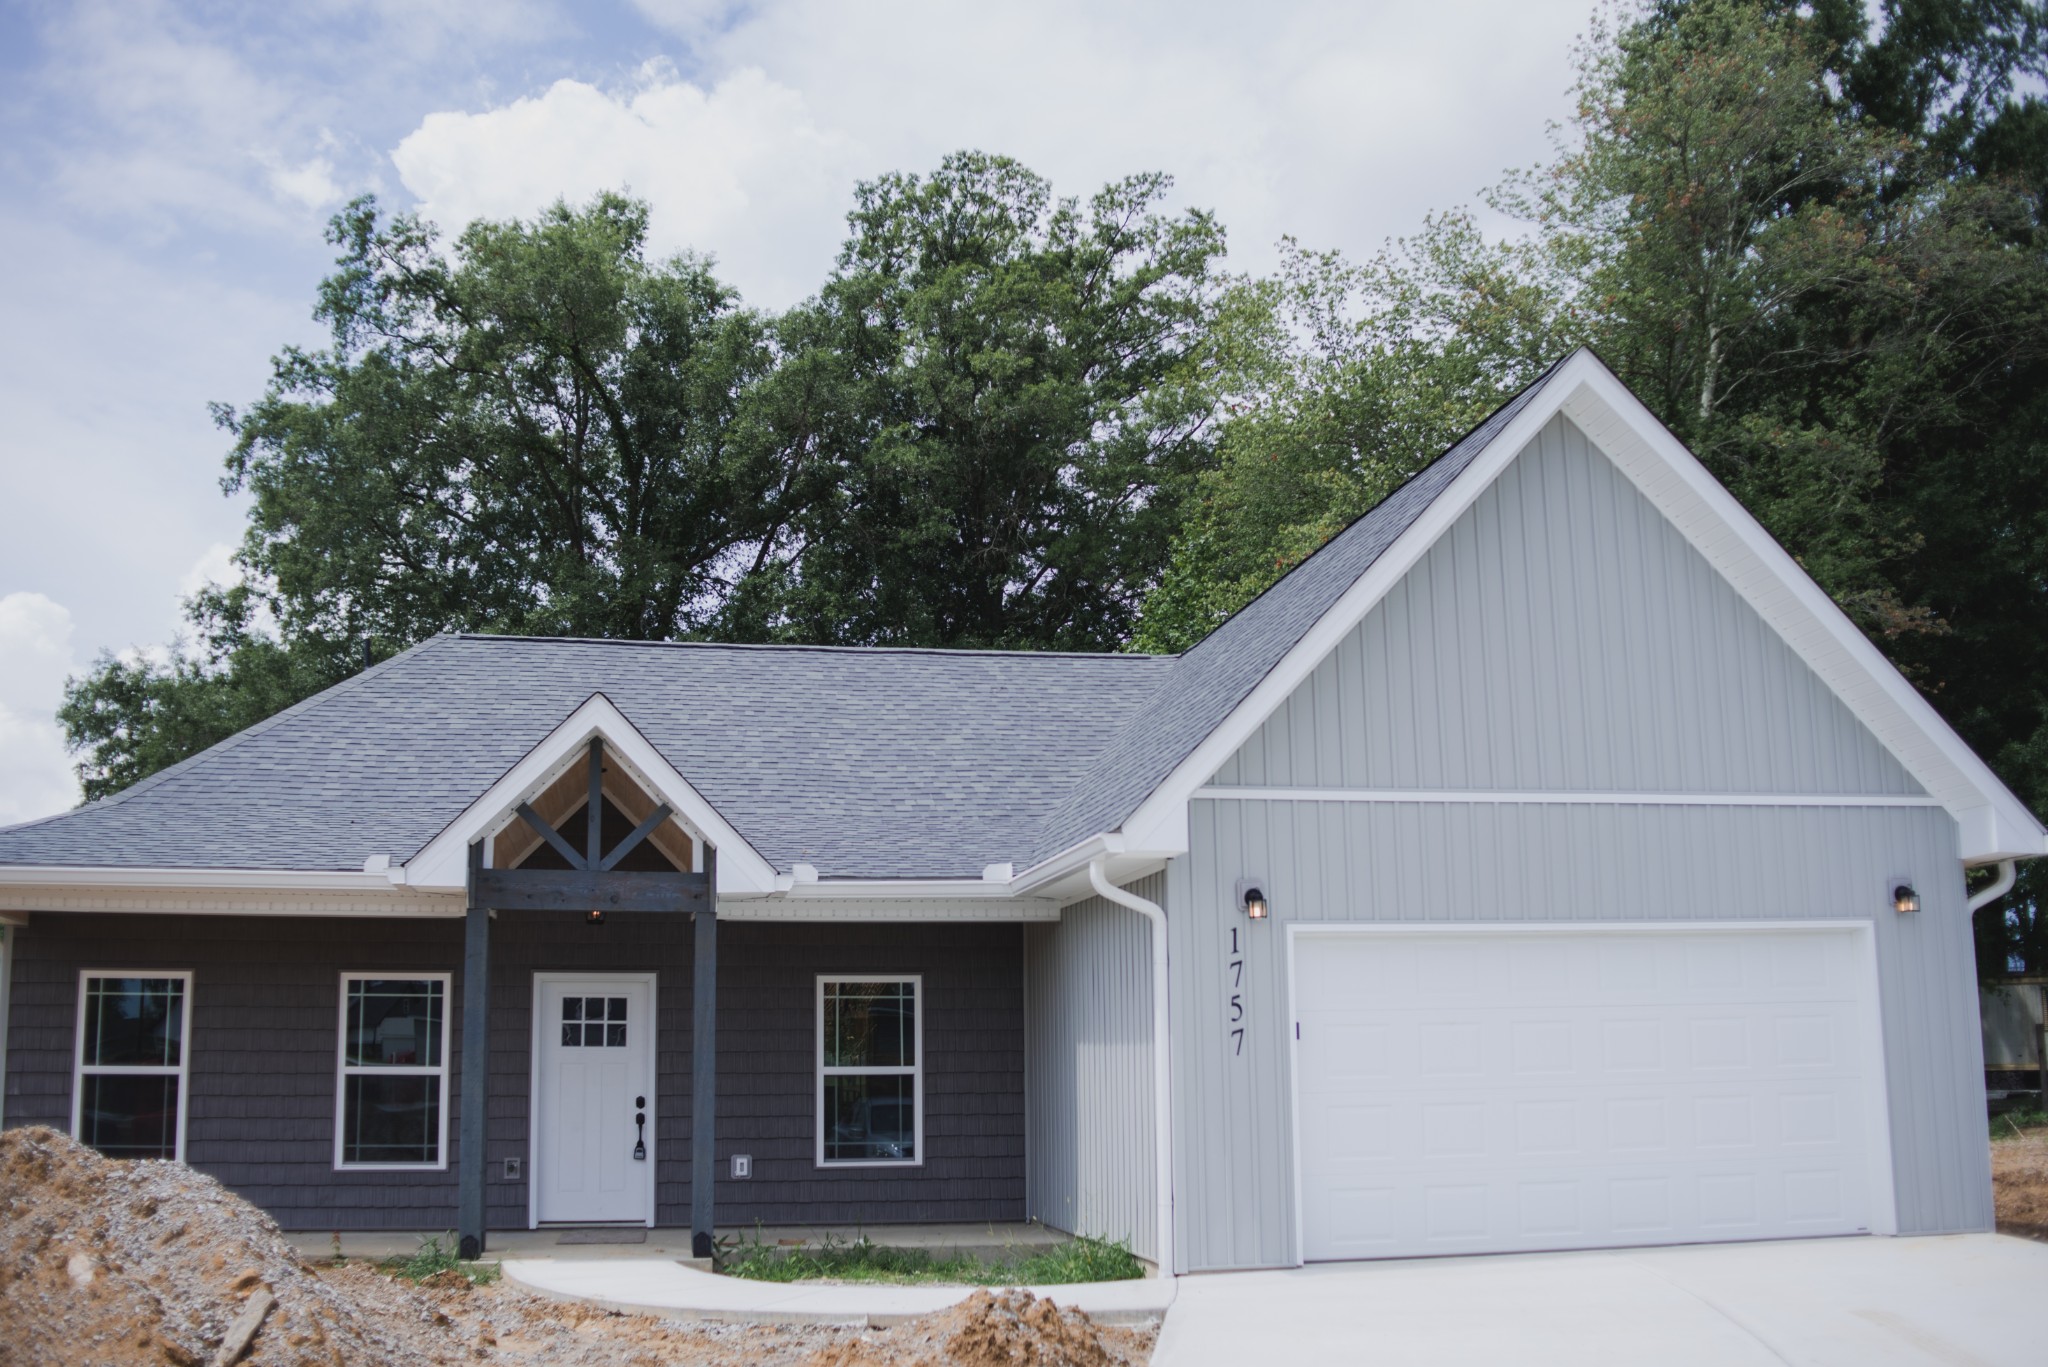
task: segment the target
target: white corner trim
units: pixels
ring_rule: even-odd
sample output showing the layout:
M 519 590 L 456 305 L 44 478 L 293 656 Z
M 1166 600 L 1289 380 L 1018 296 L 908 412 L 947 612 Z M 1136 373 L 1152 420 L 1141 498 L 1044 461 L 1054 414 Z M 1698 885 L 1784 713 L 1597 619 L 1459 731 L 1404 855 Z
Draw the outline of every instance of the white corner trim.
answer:
M 1552 418 L 1563 412 L 1616 464 L 1958 822 L 1962 861 L 1976 863 L 2048 853 L 2048 828 L 2044 828 L 1753 517 L 1590 351 L 1582 349 L 1563 362 L 1538 394 L 1439 495 L 1209 735 L 1154 790 L 1121 826 L 1129 848 L 1186 852 L 1188 802 L 1472 505 Z
M 701 835 L 718 851 L 718 895 L 763 895 L 775 890 L 775 870 L 645 737 L 603 693 L 594 693 L 404 866 L 407 887 L 459 891 L 466 887 L 468 846 L 504 824 L 519 802 L 530 800 L 580 755 L 592 736 L 602 736 L 610 753 L 659 800 L 667 803 L 686 825 Z
M 1345 788 L 1236 786 L 1212 785 L 1197 789 L 1194 798 L 1217 800 L 1320 802 L 1372 804 L 1555 805 L 1808 808 L 1920 808 L 1941 806 L 1939 799 L 1925 795 L 1865 794 L 1684 793 L 1414 789 L 1410 790 Z
M 1562 392 L 1557 405 L 1679 530 L 1920 783 L 1956 816 L 1962 829 L 1962 859 L 1971 863 L 2048 854 L 2048 831 L 1769 533 L 1616 376 L 1596 360 L 1582 380 Z

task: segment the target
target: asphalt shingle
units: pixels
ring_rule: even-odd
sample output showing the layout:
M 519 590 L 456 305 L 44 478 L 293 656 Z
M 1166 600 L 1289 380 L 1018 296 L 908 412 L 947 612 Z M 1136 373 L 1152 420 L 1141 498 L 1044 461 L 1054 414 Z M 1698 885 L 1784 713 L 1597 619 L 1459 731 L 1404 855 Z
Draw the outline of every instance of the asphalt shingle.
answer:
M 1552 370 L 1182 657 L 762 647 L 456 635 L 435 638 L 115 796 L 59 816 L 0 831 L 0 865 L 356 870 L 376 854 L 401 862 L 417 852 L 591 695 L 601 691 L 777 869 L 808 862 L 827 877 L 976 877 L 987 862 L 1027 865 L 1120 823 L 1251 691 L 1542 387 Z

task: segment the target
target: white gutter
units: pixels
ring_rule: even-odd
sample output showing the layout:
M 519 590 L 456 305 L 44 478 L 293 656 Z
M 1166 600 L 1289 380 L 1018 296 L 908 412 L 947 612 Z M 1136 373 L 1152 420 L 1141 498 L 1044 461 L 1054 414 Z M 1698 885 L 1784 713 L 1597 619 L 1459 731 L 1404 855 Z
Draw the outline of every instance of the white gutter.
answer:
M 1152 949 L 1156 1198 L 1158 1222 L 1156 1261 L 1162 1276 L 1173 1277 L 1175 1260 L 1172 1185 L 1171 1104 L 1168 991 L 1169 983 L 1165 912 L 1161 906 L 1110 883 L 1105 875 L 1106 856 L 1098 856 L 1086 864 L 1089 882 L 1097 896 L 1140 913 L 1151 923 Z
M 2016 860 L 2006 859 L 1998 862 L 1998 876 L 1990 886 L 1969 898 L 1967 906 L 1968 911 L 1973 913 L 2006 894 L 2014 886 L 2016 879 Z

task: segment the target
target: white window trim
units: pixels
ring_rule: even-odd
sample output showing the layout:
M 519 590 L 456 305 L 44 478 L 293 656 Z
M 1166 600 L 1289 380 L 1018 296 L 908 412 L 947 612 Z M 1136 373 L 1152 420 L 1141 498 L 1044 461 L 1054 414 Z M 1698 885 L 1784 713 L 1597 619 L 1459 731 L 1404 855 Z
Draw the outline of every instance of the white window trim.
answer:
M 411 970 L 348 970 L 339 974 L 337 1022 L 335 1115 L 333 1165 L 335 1171 L 358 1172 L 389 1171 L 442 1171 L 448 1169 L 448 1131 L 450 1094 L 449 1037 L 453 1004 L 452 973 Z M 414 1076 L 435 1075 L 439 1083 L 437 1161 L 426 1163 L 369 1163 L 344 1161 L 346 1080 L 351 1076 Z M 440 1062 L 437 1066 L 351 1065 L 347 1061 L 349 982 L 357 980 L 418 981 L 440 982 L 443 988 L 439 1056 Z
M 814 1004 L 816 1056 L 814 1097 L 815 1107 L 814 1165 L 821 1169 L 880 1167 L 901 1168 L 922 1167 L 925 1161 L 923 1028 L 927 1006 L 920 973 L 832 973 L 816 975 Z M 913 1042 L 916 1064 L 909 1066 L 825 1066 L 826 983 L 907 983 L 913 985 L 915 1008 Z M 825 1159 L 826 1106 L 826 1077 L 831 1076 L 885 1075 L 913 1077 L 914 1157 L 910 1159 Z
M 189 1066 L 192 1049 L 191 1014 L 194 991 L 192 970 L 86 968 L 79 972 L 74 1037 L 74 1064 L 72 1080 L 71 1135 L 82 1142 L 83 1079 L 90 1075 L 175 1076 L 179 1079 L 174 1161 L 185 1162 L 189 1095 Z M 84 1060 L 85 1027 L 88 997 L 87 984 L 94 979 L 174 979 L 182 981 L 179 1062 L 176 1066 L 86 1064 Z

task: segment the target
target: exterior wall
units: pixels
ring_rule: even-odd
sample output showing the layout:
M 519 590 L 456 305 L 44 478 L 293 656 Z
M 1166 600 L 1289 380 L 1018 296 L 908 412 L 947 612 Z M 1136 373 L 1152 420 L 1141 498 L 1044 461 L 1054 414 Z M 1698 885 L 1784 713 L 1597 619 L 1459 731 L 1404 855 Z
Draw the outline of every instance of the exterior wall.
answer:
M 187 1159 L 296 1229 L 440 1229 L 454 1223 L 460 1096 L 462 922 L 39 914 L 15 938 L 5 1122 L 69 1127 L 78 977 L 81 968 L 194 969 Z M 1016 925 L 765 924 L 727 922 L 720 925 L 720 1151 L 751 1153 L 755 1177 L 717 1183 L 719 1224 L 1018 1220 L 1024 1211 L 1022 938 Z M 563 915 L 501 914 L 493 924 L 492 1104 L 487 1131 L 488 1220 L 492 1228 L 526 1227 L 527 1185 L 502 1179 L 504 1157 L 528 1159 L 533 970 L 656 970 L 658 977 L 656 1156 L 657 1222 L 688 1223 L 691 933 L 651 917 L 617 916 L 600 929 Z M 353 970 L 453 972 L 448 1171 L 343 1173 L 333 1169 L 339 974 Z M 816 973 L 897 971 L 925 974 L 925 1163 L 917 1168 L 816 1169 L 813 1161 Z
M 1064 908 L 1060 922 L 1027 926 L 1025 948 L 1028 1152 L 1027 1216 L 1054 1228 L 1126 1241 L 1140 1257 L 1157 1260 L 1157 1231 L 1150 924 L 1136 912 L 1092 897 Z M 1129 887 L 1137 896 L 1164 904 L 1164 873 L 1141 879 Z
M 1180 1271 L 1292 1264 L 1297 1254 L 1286 929 L 1290 923 L 1855 919 L 1875 926 L 1898 1218 L 1904 1233 L 1983 1229 L 1992 1225 L 1973 954 L 1954 820 L 1938 806 L 1704 806 L 1528 801 L 1546 793 L 1918 795 L 1921 790 L 1890 755 L 1567 421 L 1550 426 L 1217 776 L 1216 786 L 1406 790 L 1401 801 L 1208 797 L 1191 804 L 1191 853 L 1167 868 L 1173 971 L 1177 1260 Z M 1234 909 L 1235 882 L 1255 876 L 1271 897 L 1272 917 L 1253 925 Z M 1903 917 L 1890 911 L 1889 886 L 1901 875 L 1922 892 L 1924 911 Z M 1415 789 L 1516 793 L 1520 801 L 1416 800 Z M 1229 982 L 1233 933 L 1244 958 L 1242 990 Z M 1231 1035 L 1232 995 L 1246 1015 L 1242 1053 Z
M 1217 775 L 1214 784 L 1468 790 L 1919 794 L 1924 790 L 1684 538 L 1566 418 L 1555 419 Z

